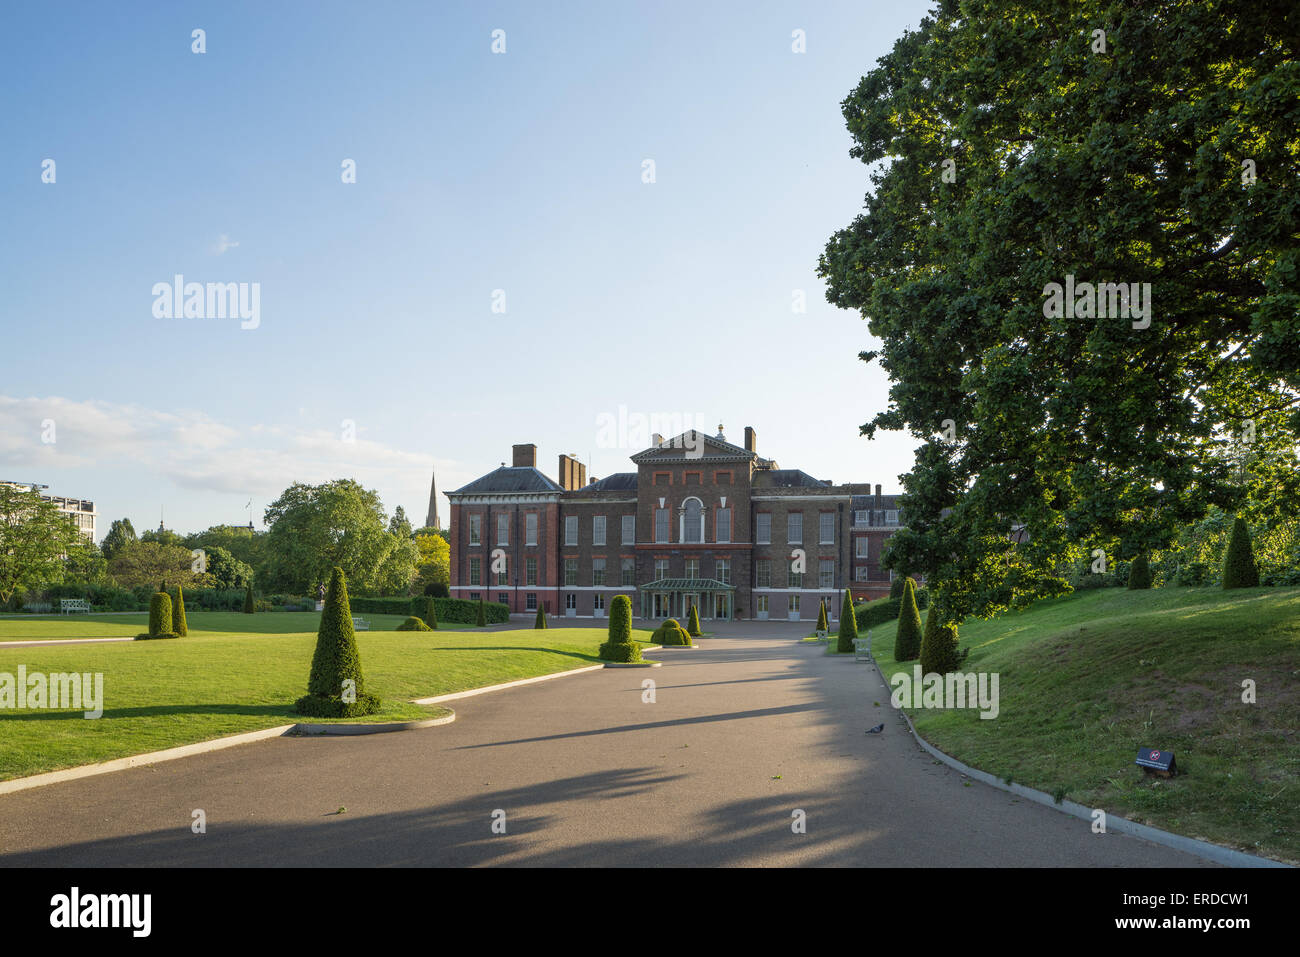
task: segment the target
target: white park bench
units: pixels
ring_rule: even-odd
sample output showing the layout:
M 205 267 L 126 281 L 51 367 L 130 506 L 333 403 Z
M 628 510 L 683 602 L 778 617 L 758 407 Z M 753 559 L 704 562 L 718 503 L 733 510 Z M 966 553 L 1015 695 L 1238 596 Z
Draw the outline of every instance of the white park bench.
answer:
M 75 612 L 86 613 L 90 613 L 92 609 L 89 601 L 85 599 L 60 599 L 61 614 L 69 614 Z
M 872 661 L 870 646 L 871 642 L 870 633 L 867 638 L 862 638 L 854 639 L 854 645 L 855 661 Z
M 362 630 L 366 631 L 370 630 L 370 625 L 369 621 L 363 618 L 353 617 L 352 622 L 355 630 Z

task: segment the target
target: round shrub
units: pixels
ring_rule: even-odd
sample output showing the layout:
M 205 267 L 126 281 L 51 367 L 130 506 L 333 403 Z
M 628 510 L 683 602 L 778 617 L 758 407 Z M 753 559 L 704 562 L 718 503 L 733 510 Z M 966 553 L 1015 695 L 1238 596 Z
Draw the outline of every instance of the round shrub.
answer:
M 412 616 L 407 618 L 394 629 L 397 631 L 410 631 L 425 632 L 433 630 L 419 617 Z

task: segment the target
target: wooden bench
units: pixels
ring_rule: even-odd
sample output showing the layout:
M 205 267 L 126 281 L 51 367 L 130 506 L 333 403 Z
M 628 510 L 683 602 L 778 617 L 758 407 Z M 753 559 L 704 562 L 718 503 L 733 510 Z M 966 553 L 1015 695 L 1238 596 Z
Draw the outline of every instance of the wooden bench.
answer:
M 90 613 L 92 609 L 89 601 L 85 599 L 60 599 L 61 614 L 69 614 L 75 612 L 86 613 Z
M 367 631 L 370 630 L 370 625 L 369 621 L 363 618 L 353 617 L 352 622 L 355 630 Z

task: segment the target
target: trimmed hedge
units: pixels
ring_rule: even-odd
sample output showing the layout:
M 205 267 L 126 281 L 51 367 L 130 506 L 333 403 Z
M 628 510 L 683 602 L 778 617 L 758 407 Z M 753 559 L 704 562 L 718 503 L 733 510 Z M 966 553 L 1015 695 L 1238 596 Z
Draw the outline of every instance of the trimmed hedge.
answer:
M 855 611 L 858 627 L 863 628 L 874 627 L 897 619 L 901 608 L 901 597 L 896 599 L 878 599 L 856 606 Z M 916 588 L 914 593 L 918 611 L 926 610 L 930 605 L 928 587 L 921 586 Z
M 932 607 L 927 616 L 919 655 L 922 674 L 946 674 L 957 670 L 970 652 L 968 648 L 958 652 L 958 630 L 956 625 L 951 623 L 939 623 L 936 609 Z
M 675 619 L 669 618 L 664 621 L 653 631 L 651 641 L 665 646 L 692 646 L 691 636 Z
M 420 616 L 426 611 L 423 602 L 426 596 L 414 597 L 359 597 L 351 601 L 351 607 L 354 613 L 369 614 L 415 615 Z M 462 599 L 433 597 L 435 616 L 441 621 L 468 624 L 476 624 L 479 602 Z M 494 602 L 483 602 L 487 623 L 503 623 L 509 621 L 509 610 L 506 605 Z
M 601 660 L 619 663 L 634 663 L 642 660 L 639 646 L 633 642 L 607 642 L 600 645 L 598 656 Z
M 630 597 L 626 595 L 617 595 L 610 602 L 608 637 L 610 642 L 630 643 L 632 626 L 632 605 Z M 539 607 L 539 614 L 545 628 L 545 616 Z
M 174 638 L 178 636 L 173 629 L 173 618 L 171 597 L 164 591 L 158 591 L 151 597 L 148 632 L 136 636 L 137 640 L 150 640 Z
M 415 616 L 408 617 L 394 629 L 397 631 L 407 631 L 426 632 L 434 630 L 420 618 Z
M 687 625 L 685 630 L 690 637 L 698 637 L 702 634 L 699 619 L 698 612 L 696 607 L 693 603 L 690 609 L 690 613 Z
M 476 610 L 475 626 L 479 627 L 486 627 L 487 623 L 487 619 L 484 600 L 481 597 L 478 602 L 478 606 Z

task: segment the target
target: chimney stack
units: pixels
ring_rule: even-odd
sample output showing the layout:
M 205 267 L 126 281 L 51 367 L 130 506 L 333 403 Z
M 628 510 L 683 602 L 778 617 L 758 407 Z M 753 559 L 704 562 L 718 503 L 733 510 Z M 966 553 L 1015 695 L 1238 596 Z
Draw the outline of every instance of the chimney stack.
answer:
M 559 454 L 559 471 L 558 482 L 562 489 L 569 491 L 584 487 L 586 483 L 586 465 L 566 454 Z
M 662 446 L 664 440 L 662 435 L 658 433 L 654 433 L 652 436 L 652 444 L 654 447 L 658 447 Z
M 537 446 L 534 444 L 517 444 L 513 446 L 513 467 L 536 467 L 536 460 Z
M 882 506 L 882 486 L 879 484 L 875 484 L 875 507 L 878 511 Z
M 744 447 L 747 451 L 756 453 L 756 434 L 753 428 L 746 426 L 745 430 Z

